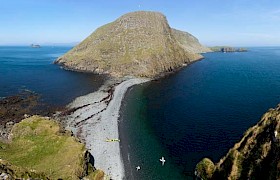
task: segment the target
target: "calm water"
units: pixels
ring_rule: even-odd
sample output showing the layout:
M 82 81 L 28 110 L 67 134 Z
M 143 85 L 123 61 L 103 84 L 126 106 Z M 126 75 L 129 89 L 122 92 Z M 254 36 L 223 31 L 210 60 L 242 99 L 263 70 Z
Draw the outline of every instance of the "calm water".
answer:
M 193 173 L 196 163 L 204 157 L 208 157 L 217 162 L 241 137 L 245 130 L 256 123 L 264 112 L 280 103 L 280 46 L 271 48 L 252 48 L 246 53 L 211 53 L 205 54 L 205 59 L 195 63 L 168 77 L 133 88 L 128 92 L 122 107 L 121 132 L 123 155 L 126 166 L 128 179 L 191 179 L 185 173 Z M 166 165 L 162 167 L 158 158 L 165 157 Z M 141 166 L 141 171 L 136 171 L 135 166 Z
M 27 89 L 35 92 L 41 95 L 44 102 L 53 105 L 65 105 L 78 96 L 86 94 L 95 90 L 104 82 L 104 78 L 99 76 L 85 73 L 70 72 L 62 69 L 58 66 L 53 64 L 54 60 L 68 51 L 72 47 L 44 47 L 40 48 L 22 47 L 0 47 L 0 97 L 6 97 L 17 93 L 22 90 Z

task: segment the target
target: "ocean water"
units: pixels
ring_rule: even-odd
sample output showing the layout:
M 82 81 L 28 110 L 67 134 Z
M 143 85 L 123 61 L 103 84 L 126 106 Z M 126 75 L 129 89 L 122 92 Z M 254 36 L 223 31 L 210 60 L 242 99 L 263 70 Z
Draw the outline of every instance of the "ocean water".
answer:
M 126 169 L 126 179 L 192 179 L 195 166 L 203 157 L 209 157 L 216 163 L 242 136 L 247 129 L 258 122 L 261 117 L 268 109 L 276 106 L 280 101 L 280 47 L 266 47 L 264 48 L 249 48 L 250 52 L 240 53 L 204 53 L 205 59 L 192 64 L 176 73 L 161 79 L 131 88 L 127 93 L 121 109 L 122 113 L 120 121 L 120 133 L 122 153 Z M 163 155 L 167 161 L 163 167 L 159 160 Z M 139 172 L 135 170 L 138 165 L 142 168 Z
M 57 65 L 52 64 L 54 60 L 68 51 L 72 47 L 58 47 L 44 46 L 41 48 L 35 48 L 19 46 L 20 47 L 10 46 L 11 47 L 0 46 L 0 97 L 4 97 L 13 95 L 23 90 L 29 90 L 39 94 L 43 103 L 54 106 L 63 106 L 71 102 L 74 98 L 94 91 L 100 87 L 106 78 L 104 77 L 87 73 L 82 73 L 67 71 L 62 69 Z

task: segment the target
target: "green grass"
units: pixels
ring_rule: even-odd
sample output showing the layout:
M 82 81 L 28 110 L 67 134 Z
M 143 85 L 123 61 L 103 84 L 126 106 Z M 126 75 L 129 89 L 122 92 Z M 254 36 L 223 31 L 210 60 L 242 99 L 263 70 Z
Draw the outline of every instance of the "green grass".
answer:
M 78 179 L 83 175 L 85 162 L 84 161 L 85 149 L 84 145 L 76 141 L 75 138 L 68 135 L 62 134 L 59 132 L 60 128 L 56 122 L 37 116 L 33 116 L 15 125 L 12 130 L 12 141 L 8 143 L 0 142 L 0 157 L 6 160 L 10 163 L 18 167 L 22 167 L 40 173 L 44 173 L 48 177 L 52 179 L 56 179 L 60 178 L 65 179 Z

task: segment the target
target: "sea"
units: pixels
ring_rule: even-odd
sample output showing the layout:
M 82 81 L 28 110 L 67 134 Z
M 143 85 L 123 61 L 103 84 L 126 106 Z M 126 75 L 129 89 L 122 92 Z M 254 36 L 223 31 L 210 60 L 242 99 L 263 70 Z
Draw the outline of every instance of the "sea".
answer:
M 126 170 L 126 179 L 153 180 L 166 180 L 193 179 L 196 164 L 206 156 L 216 163 L 223 157 L 234 144 L 240 140 L 244 132 L 250 127 L 256 124 L 267 110 L 276 106 L 280 101 L 280 47 L 255 47 L 246 52 L 224 53 L 208 53 L 204 54 L 205 59 L 194 63 L 169 76 L 141 85 L 130 88 L 121 107 L 122 115 L 120 121 L 120 134 L 122 154 Z M 159 159 L 163 157 L 167 160 L 163 166 Z M 140 170 L 136 170 L 136 166 L 140 166 Z
M 42 104 L 60 107 L 66 105 L 79 96 L 84 95 L 97 90 L 102 85 L 106 79 L 106 77 L 89 73 L 81 73 L 68 71 L 61 68 L 60 66 L 53 64 L 56 59 L 71 49 L 71 46 L 43 46 L 40 48 L 32 48 L 28 46 L 0 46 L 0 98 L 2 98 L 20 93 L 24 91 L 30 91 L 39 95 Z
M 248 52 L 224 53 L 209 53 L 203 54 L 205 59 L 196 62 L 168 76 L 143 84 L 134 86 L 128 90 L 122 104 L 119 127 L 121 151 L 126 171 L 126 178 L 139 180 L 168 180 L 193 179 L 195 166 L 202 158 L 207 157 L 216 162 L 226 154 L 229 149 L 241 138 L 246 129 L 258 122 L 263 114 L 270 108 L 275 107 L 280 101 L 280 47 L 251 47 Z M 40 95 L 43 102 L 53 106 L 64 106 L 77 97 L 97 90 L 105 82 L 106 77 L 93 74 L 67 71 L 52 63 L 55 59 L 68 51 L 73 47 L 51 46 L 42 46 L 42 48 L 35 48 L 20 46 L 0 46 L 0 97 L 5 97 L 13 95 L 25 90 L 31 91 Z M 164 165 L 158 160 L 163 157 L 166 161 Z M 136 166 L 140 166 L 140 171 L 136 170 Z

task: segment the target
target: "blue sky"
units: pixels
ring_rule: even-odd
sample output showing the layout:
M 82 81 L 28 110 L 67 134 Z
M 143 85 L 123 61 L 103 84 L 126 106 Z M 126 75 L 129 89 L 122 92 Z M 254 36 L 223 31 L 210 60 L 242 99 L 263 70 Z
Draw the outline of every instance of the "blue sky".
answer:
M 43 0 L 0 0 L 0 45 L 7 45 L 39 43 L 41 44 L 52 43 L 65 43 L 80 42 L 94 31 L 98 27 L 114 20 L 125 13 L 140 10 L 159 11 L 166 15 L 170 25 L 175 28 L 189 32 L 194 35 L 205 45 L 260 46 L 280 46 L 280 0 L 176 0 L 109 0 Z

